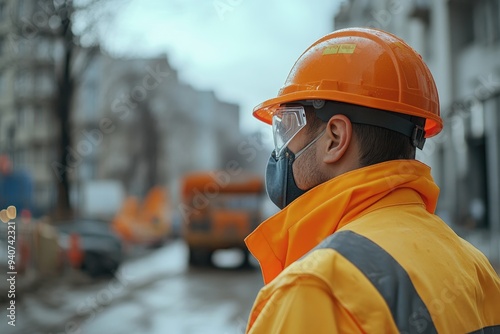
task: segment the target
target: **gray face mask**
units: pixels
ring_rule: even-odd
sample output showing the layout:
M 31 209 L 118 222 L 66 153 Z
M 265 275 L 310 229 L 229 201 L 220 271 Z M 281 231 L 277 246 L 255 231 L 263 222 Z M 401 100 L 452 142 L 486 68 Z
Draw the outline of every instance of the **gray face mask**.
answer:
M 315 143 L 324 133 L 323 131 L 295 155 L 287 146 L 282 152 L 280 156 L 276 157 L 275 151 L 272 152 L 267 165 L 266 174 L 266 189 L 269 197 L 273 203 L 281 209 L 282 209 L 307 191 L 301 189 L 296 185 L 293 174 L 292 164 L 301 154 Z

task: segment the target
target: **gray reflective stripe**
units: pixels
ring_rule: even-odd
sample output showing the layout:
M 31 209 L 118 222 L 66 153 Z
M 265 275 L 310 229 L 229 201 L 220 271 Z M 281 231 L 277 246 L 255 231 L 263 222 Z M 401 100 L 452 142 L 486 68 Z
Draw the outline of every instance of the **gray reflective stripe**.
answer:
M 471 334 L 500 334 L 500 325 L 495 325 L 497 326 L 491 326 L 480 329 L 470 333 Z
M 386 301 L 396 325 L 398 329 L 401 333 L 438 333 L 427 308 L 418 294 L 410 278 L 404 269 L 392 256 L 379 246 L 367 238 L 351 231 L 340 231 L 330 236 L 314 249 L 329 248 L 334 249 L 353 264 L 365 275 Z

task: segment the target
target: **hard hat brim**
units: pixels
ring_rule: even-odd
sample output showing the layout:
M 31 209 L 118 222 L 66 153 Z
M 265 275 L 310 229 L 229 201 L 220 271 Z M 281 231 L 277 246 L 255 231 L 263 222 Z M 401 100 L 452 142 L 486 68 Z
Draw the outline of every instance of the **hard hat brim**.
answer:
M 253 111 L 253 116 L 259 120 L 270 125 L 272 124 L 272 118 L 276 110 L 280 105 L 297 101 L 315 99 L 329 100 L 347 103 L 389 111 L 426 118 L 425 129 L 426 134 L 425 138 L 433 137 L 441 131 L 443 127 L 442 119 L 437 115 L 425 110 L 420 109 L 410 105 L 399 102 L 390 101 L 336 91 L 313 90 L 307 91 L 296 91 L 267 100 L 256 106 Z

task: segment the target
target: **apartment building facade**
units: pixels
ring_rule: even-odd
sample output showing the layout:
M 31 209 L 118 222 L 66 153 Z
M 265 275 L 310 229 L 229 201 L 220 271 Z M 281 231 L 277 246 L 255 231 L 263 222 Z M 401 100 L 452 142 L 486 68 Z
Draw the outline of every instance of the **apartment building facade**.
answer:
M 129 194 L 143 196 L 152 183 L 168 186 L 174 198 L 178 187 L 178 180 L 185 173 L 200 170 L 224 169 L 228 152 L 234 151 L 242 138 L 239 128 L 239 106 L 219 100 L 213 91 L 200 91 L 178 79 L 177 71 L 170 66 L 166 56 L 149 59 L 117 59 L 101 54 L 95 57 L 79 83 L 74 103 L 72 122 L 74 131 L 73 138 L 74 150 L 78 152 L 78 145 L 83 154 L 81 162 L 72 172 L 72 179 L 77 184 L 94 179 L 117 179 L 123 182 Z
M 356 26 L 380 28 L 396 34 L 404 39 L 421 54 L 434 75 L 440 96 L 441 112 L 446 127 L 438 137 L 428 140 L 423 151 L 418 153 L 416 157 L 433 167 L 433 175 L 441 189 L 438 213 L 451 225 L 468 229 L 477 229 L 500 233 L 500 123 L 500 1 L 492 0 L 352 0 L 344 2 L 334 19 L 334 29 Z
M 54 109 L 54 94 L 57 88 L 55 81 L 55 66 L 57 59 L 57 40 L 52 33 L 47 21 L 41 22 L 43 1 L 9 0 L 0 0 L 0 153 L 10 155 L 15 170 L 23 170 L 30 174 L 34 183 L 34 191 L 33 195 L 35 208 L 49 207 L 53 203 L 55 195 L 54 181 L 50 164 L 57 156 L 57 145 L 58 131 Z M 38 22 L 32 20 L 38 18 Z

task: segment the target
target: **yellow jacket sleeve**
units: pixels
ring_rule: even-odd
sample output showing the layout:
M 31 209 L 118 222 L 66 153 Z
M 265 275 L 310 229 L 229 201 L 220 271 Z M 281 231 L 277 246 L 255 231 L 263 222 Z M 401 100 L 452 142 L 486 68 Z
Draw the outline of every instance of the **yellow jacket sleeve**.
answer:
M 326 333 L 331 334 L 349 332 L 358 332 L 359 328 L 347 313 L 336 301 L 322 282 L 311 277 L 301 277 L 298 282 L 281 286 L 277 290 L 270 291 L 270 296 L 264 296 L 269 292 L 264 289 L 257 298 L 259 304 L 254 306 L 247 332 L 251 334 L 264 333 L 315 333 L 319 334 Z

